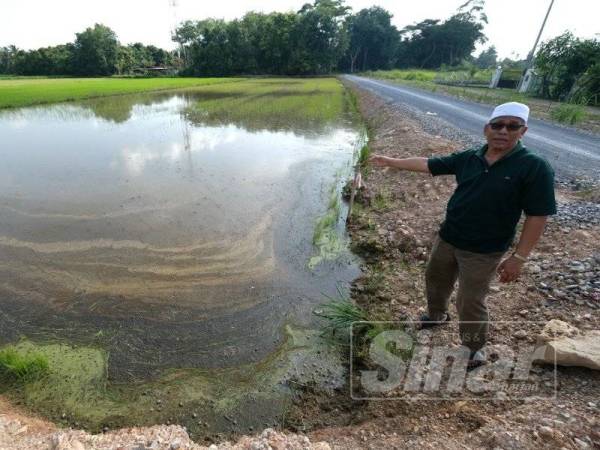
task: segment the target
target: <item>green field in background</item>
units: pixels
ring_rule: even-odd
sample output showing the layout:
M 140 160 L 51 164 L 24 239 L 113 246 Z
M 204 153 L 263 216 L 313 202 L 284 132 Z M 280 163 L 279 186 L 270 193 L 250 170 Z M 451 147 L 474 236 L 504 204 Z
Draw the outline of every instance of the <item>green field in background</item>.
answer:
M 236 82 L 242 80 L 241 78 L 181 78 L 177 77 L 165 78 L 57 78 L 32 77 L 0 77 L 0 108 L 18 107 L 57 102 L 70 101 L 103 96 L 144 92 L 151 91 L 199 87 L 217 84 Z

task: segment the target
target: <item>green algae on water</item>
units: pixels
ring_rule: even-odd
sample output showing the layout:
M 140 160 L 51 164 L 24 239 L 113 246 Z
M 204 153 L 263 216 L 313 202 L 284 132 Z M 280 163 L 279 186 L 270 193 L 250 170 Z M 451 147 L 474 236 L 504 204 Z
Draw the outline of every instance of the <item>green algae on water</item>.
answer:
M 47 361 L 48 369 L 44 377 L 29 381 L 16 390 L 13 385 L 0 381 L 0 392 L 51 419 L 63 425 L 81 427 L 99 433 L 104 427 L 147 426 L 159 423 L 176 423 L 186 426 L 192 437 L 197 438 L 225 433 L 247 432 L 254 428 L 279 425 L 291 403 L 290 383 L 316 383 L 338 387 L 343 383 L 344 369 L 338 355 L 321 340 L 317 330 L 296 329 L 288 326 L 286 330 L 286 341 L 276 352 L 261 362 L 231 368 L 211 369 L 169 369 L 158 378 L 135 383 L 113 383 L 108 377 L 109 353 L 99 348 L 66 345 L 59 343 L 37 344 L 27 340 L 0 349 L 0 353 L 10 347 L 22 355 L 38 355 Z M 304 371 L 305 366 L 320 367 L 320 371 Z

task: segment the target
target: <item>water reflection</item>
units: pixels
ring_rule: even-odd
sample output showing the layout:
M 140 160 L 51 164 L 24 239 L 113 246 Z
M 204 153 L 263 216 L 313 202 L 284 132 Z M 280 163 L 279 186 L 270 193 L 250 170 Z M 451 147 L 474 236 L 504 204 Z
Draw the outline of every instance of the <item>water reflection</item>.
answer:
M 323 293 L 335 294 L 336 282 L 351 280 L 358 272 L 349 255 L 344 263 L 326 265 L 315 272 L 308 270 L 314 223 L 326 208 L 328 192 L 335 173 L 349 166 L 358 132 L 344 116 L 317 124 L 302 121 L 295 130 L 290 119 L 268 124 L 282 104 L 261 108 L 268 113 L 259 118 L 242 109 L 227 119 L 213 101 L 190 93 L 126 96 L 1 113 L 0 229 L 0 340 L 10 340 L 20 335 L 87 340 L 101 331 L 110 337 L 111 366 L 112 378 L 142 377 L 166 367 L 231 365 L 264 357 L 281 341 L 281 327 L 286 320 L 305 323 L 315 302 L 320 301 Z

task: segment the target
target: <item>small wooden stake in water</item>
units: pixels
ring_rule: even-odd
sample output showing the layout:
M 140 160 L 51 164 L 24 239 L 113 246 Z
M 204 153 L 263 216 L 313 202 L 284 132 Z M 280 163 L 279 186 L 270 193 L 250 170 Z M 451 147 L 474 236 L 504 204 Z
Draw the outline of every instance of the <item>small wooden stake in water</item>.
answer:
M 357 167 L 353 181 L 351 187 L 351 193 L 350 197 L 348 213 L 346 223 L 350 223 L 351 219 L 352 210 L 354 201 L 355 200 L 356 190 L 361 188 L 362 182 L 362 178 L 360 170 L 360 167 Z

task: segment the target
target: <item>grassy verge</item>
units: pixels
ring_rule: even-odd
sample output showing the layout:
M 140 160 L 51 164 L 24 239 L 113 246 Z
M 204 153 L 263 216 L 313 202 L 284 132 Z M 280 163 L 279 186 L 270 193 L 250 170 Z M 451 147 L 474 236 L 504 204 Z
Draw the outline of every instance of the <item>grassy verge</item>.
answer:
M 54 78 L 32 77 L 8 77 L 0 79 L 0 108 L 20 107 L 41 104 L 77 100 L 111 95 L 137 93 L 142 92 L 173 89 L 192 88 L 239 81 L 242 79 L 230 78 L 117 78 Z
M 385 71 L 370 71 L 365 73 L 366 76 L 394 81 L 403 80 L 401 81 L 431 82 L 459 84 L 488 84 L 493 71 L 489 69 L 481 70 L 461 70 L 445 71 L 423 70 L 404 70 L 396 69 Z
M 600 133 L 600 108 L 568 104 L 537 98 L 527 94 L 520 93 L 512 89 L 489 89 L 485 87 L 461 86 L 454 86 L 436 83 L 436 77 L 440 81 L 440 74 L 434 71 L 412 70 L 394 70 L 390 71 L 381 71 L 367 72 L 362 75 L 429 91 L 490 105 L 513 101 L 525 103 L 530 106 L 533 117 L 545 120 L 568 124 L 593 132 Z M 489 75 L 486 71 L 474 76 L 474 81 L 479 78 L 489 80 Z M 443 80 L 445 76 L 442 72 L 441 79 Z
M 560 104 L 552 109 L 550 113 L 552 118 L 558 122 L 573 125 L 577 124 L 585 120 L 586 116 L 586 111 L 584 106 L 576 104 Z
M 492 104 L 501 102 L 516 101 L 524 102 L 528 101 L 531 97 L 525 94 L 519 93 L 511 89 L 490 89 L 481 87 L 461 86 L 454 86 L 436 83 L 437 72 L 431 71 L 394 70 L 392 71 L 378 71 L 365 73 L 366 76 L 403 84 L 433 92 L 445 93 L 453 96 L 478 102 Z M 489 77 L 486 71 L 486 78 L 489 82 Z M 485 80 L 480 79 L 481 83 Z

